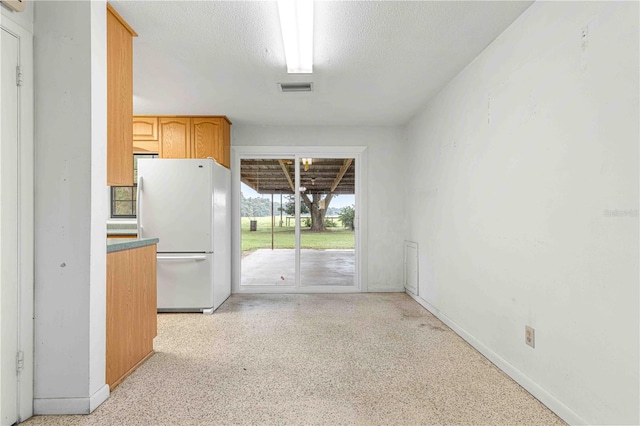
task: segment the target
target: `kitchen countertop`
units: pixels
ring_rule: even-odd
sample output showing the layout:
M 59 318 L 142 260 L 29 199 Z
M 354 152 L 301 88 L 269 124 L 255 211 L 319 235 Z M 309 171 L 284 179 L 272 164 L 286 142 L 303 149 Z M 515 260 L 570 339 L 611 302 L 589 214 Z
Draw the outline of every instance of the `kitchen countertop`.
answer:
M 126 238 L 116 238 L 112 239 L 107 239 L 107 253 L 115 252 L 125 250 L 147 246 L 158 243 L 160 239 L 156 238 L 134 238 L 130 239 Z

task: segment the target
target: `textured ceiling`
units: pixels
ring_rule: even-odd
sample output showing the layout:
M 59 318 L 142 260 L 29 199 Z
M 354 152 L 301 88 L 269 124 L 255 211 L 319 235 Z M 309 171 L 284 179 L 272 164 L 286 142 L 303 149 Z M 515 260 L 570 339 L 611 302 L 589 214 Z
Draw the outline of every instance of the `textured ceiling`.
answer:
M 517 18 L 533 2 L 383 1 L 316 1 L 314 21 L 314 73 L 310 75 L 287 75 L 276 1 L 111 1 L 113 5 L 140 36 L 134 40 L 134 110 L 136 114 L 196 114 L 227 115 L 234 124 L 310 125 L 387 125 L 404 124 L 435 94 L 441 89 Z M 310 81 L 314 83 L 314 93 L 279 93 L 277 82 Z

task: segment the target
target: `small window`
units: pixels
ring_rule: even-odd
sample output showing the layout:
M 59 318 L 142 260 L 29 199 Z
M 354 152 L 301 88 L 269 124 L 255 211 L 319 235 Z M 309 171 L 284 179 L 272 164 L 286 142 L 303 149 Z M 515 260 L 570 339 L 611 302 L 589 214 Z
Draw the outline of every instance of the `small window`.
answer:
M 136 218 L 136 206 L 137 186 L 135 182 L 133 186 L 115 186 L 111 187 L 111 218 Z M 137 182 L 137 160 L 141 158 L 158 158 L 158 154 L 134 154 L 134 181 Z

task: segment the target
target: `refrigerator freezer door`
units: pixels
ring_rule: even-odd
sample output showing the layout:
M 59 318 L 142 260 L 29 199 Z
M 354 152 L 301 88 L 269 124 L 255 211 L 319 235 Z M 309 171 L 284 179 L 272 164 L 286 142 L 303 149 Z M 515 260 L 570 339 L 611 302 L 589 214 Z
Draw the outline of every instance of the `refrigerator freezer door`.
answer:
M 208 159 L 140 159 L 138 163 L 138 208 L 139 222 L 138 237 L 159 237 L 158 252 L 213 252 L 213 216 L 212 212 L 213 194 L 213 161 Z
M 157 255 L 157 294 L 159 311 L 200 311 L 213 308 L 213 254 L 199 254 L 167 253 Z

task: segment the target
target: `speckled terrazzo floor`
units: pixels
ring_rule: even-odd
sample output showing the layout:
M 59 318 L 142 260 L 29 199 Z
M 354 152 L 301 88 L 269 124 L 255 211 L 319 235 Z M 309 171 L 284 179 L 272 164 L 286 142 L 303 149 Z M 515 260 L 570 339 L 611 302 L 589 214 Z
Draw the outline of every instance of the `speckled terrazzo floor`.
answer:
M 24 425 L 214 425 L 218 424 L 379 425 L 547 425 L 564 424 L 561 420 L 444 325 L 405 294 L 234 295 L 212 316 L 193 314 L 160 314 L 155 348 L 157 353 L 120 385 L 106 402 L 89 416 L 39 416 L 26 421 Z

